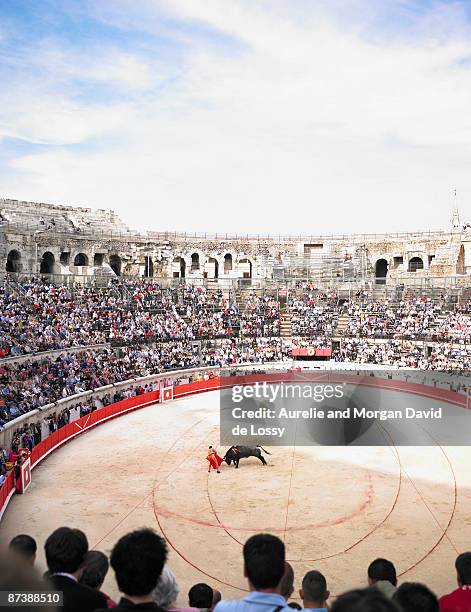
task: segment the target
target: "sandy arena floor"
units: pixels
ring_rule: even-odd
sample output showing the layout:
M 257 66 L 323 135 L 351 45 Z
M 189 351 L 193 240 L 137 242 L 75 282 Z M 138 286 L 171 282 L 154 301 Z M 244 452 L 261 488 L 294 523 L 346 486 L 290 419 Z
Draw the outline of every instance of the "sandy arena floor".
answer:
M 255 458 L 241 461 L 239 471 L 224 464 L 220 475 L 207 473 L 206 449 L 218 441 L 219 407 L 218 392 L 145 408 L 97 427 L 50 455 L 33 473 L 33 484 L 25 496 L 14 496 L 0 526 L 0 543 L 4 544 L 17 533 L 26 532 L 37 538 L 41 550 L 37 563 L 44 569 L 43 543 L 48 534 L 61 524 L 84 529 L 89 539 L 90 547 L 108 551 L 122 534 L 142 526 L 152 526 L 164 535 L 170 547 L 170 564 L 181 585 L 180 604 L 186 603 L 187 589 L 197 581 L 208 582 L 228 598 L 241 596 L 246 586 L 242 573 L 242 543 L 253 533 L 267 530 L 280 536 L 286 542 L 288 557 L 295 569 L 296 591 L 305 572 L 317 568 L 325 574 L 334 595 L 348 588 L 365 584 L 367 564 L 379 555 L 393 560 L 402 580 L 425 581 L 440 595 L 455 587 L 454 562 L 457 554 L 471 548 L 471 449 L 454 447 L 390 448 L 364 448 L 296 447 L 272 448 L 266 468 Z M 111 596 L 118 596 L 111 570 L 103 587 Z

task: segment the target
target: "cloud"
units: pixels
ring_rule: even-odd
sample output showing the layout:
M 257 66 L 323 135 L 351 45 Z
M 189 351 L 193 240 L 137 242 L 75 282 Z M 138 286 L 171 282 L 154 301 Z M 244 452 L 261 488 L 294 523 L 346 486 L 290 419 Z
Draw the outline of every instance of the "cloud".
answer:
M 136 4 L 120 0 L 102 4 L 94 19 L 113 31 L 113 40 L 91 54 L 84 41 L 74 40 L 73 48 L 60 49 L 51 39 L 41 45 L 42 53 L 22 57 L 23 75 L 14 100 L 9 89 L 0 94 L 0 133 L 54 146 L 14 156 L 0 173 L 6 196 L 114 208 L 134 227 L 199 231 L 237 231 L 258 233 L 375 231 L 438 228 L 448 223 L 451 190 L 457 186 L 463 209 L 471 196 L 469 169 L 471 134 L 471 39 L 467 17 L 461 4 L 404 2 L 380 4 L 363 1 L 306 2 L 229 0 L 169 0 Z M 46 74 L 33 97 L 26 94 L 38 70 Z M 173 40 L 175 48 L 162 54 L 155 50 L 162 39 Z M 121 44 L 117 43 L 115 27 L 121 31 Z

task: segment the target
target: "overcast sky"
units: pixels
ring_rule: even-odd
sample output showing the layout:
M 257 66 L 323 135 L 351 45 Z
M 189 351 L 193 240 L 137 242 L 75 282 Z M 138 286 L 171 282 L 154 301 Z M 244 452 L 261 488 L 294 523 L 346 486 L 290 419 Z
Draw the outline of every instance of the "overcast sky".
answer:
M 471 221 L 471 3 L 420 0 L 7 0 L 0 1 L 0 197 L 115 209 L 131 227 L 140 229 L 266 233 L 323 233 L 449 229 L 454 188 L 463 218 Z

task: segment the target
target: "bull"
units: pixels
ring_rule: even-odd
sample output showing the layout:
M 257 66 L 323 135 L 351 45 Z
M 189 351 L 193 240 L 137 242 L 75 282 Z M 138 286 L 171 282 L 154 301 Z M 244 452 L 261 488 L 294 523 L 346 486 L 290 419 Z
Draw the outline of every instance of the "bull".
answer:
M 229 466 L 233 461 L 236 468 L 240 467 L 239 466 L 239 461 L 241 458 L 256 457 L 261 461 L 263 465 L 268 465 L 261 451 L 269 455 L 271 454 L 260 446 L 252 447 L 240 445 L 236 446 L 232 445 L 225 454 L 223 459 Z

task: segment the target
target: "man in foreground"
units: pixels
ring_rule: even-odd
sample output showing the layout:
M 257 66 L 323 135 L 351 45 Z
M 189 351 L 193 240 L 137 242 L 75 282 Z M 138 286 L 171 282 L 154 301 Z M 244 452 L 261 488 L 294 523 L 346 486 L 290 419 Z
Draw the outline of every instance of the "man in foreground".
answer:
M 275 536 L 268 534 L 257 534 L 248 539 L 243 548 L 244 568 L 244 575 L 248 581 L 250 592 L 247 596 L 240 600 L 230 601 L 223 600 L 216 605 L 215 612 L 279 612 L 287 607 L 286 601 L 281 592 L 281 582 L 285 572 L 285 547 L 282 541 Z

